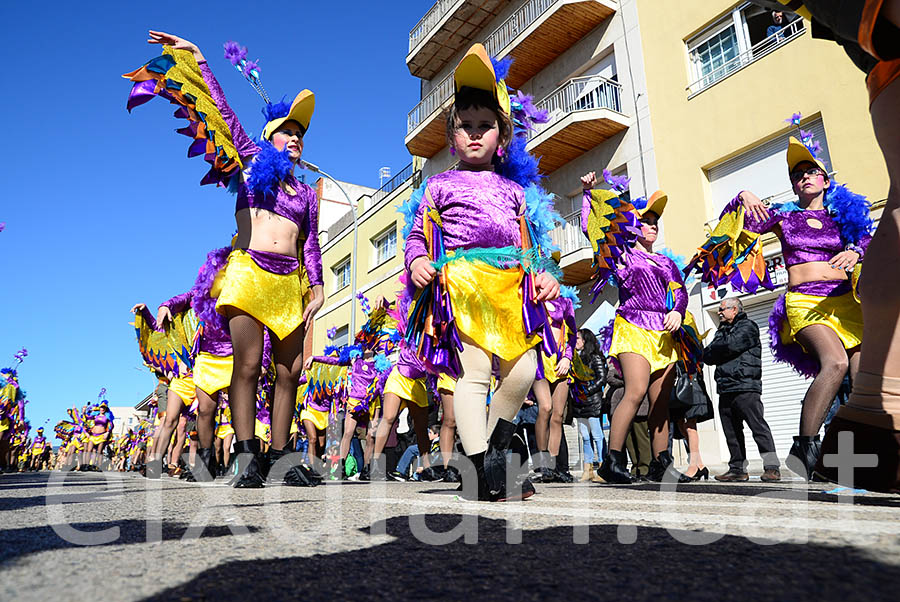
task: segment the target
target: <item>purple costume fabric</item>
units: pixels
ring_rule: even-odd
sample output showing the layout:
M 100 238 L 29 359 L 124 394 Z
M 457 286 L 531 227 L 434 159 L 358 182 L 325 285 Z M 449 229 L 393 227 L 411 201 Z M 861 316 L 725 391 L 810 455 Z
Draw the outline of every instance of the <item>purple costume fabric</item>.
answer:
M 547 310 L 551 326 L 556 329 L 562 329 L 565 325 L 569 331 L 564 347 L 560 349 L 561 357 L 571 360 L 573 356 L 577 339 L 577 326 L 575 320 L 573 303 L 571 299 L 566 297 L 561 296 L 555 300 L 544 303 Z
M 761 233 L 773 231 L 779 236 L 786 265 L 791 266 L 814 261 L 828 261 L 837 254 L 843 251 L 845 246 L 842 240 L 839 226 L 832 218 L 826 208 L 818 210 L 784 211 L 772 211 L 769 218 L 765 220 L 757 220 L 750 214 L 746 214 L 744 228 L 750 232 Z M 866 235 L 857 243 L 864 251 L 871 240 L 871 236 Z M 823 225 L 816 229 L 807 222 L 811 218 Z
M 674 309 L 684 318 L 688 302 L 688 297 L 681 272 L 673 260 L 664 255 L 648 253 L 638 248 L 630 248 L 616 266 L 615 274 L 618 281 L 619 297 L 620 303 L 616 313 L 633 325 L 643 329 L 659 331 L 664 330 L 664 319 L 668 311 L 666 305 L 669 283 L 676 283 L 682 285 L 673 291 L 674 301 Z
M 444 247 L 446 251 L 462 248 L 500 248 L 510 246 L 522 246 L 518 218 L 524 207 L 524 192 L 521 186 L 491 171 L 448 171 L 429 177 L 428 189 L 434 204 L 441 215 Z M 426 195 L 419 207 L 405 245 L 405 264 L 408 271 L 415 258 L 429 255 L 423 229 L 423 215 L 429 203 Z
M 209 353 L 217 356 L 226 357 L 233 354 L 232 345 L 229 332 L 217 328 L 213 325 L 204 324 L 203 330 L 199 342 L 199 351 Z M 191 305 L 192 294 L 188 292 L 176 296 L 162 303 L 161 306 L 168 307 L 173 314 L 176 314 L 187 310 Z
M 427 371 L 425 365 L 418 357 L 413 350 L 406 345 L 403 345 L 400 350 L 399 357 L 396 366 L 400 374 L 411 379 L 419 379 L 423 378 L 427 375 Z
M 294 195 L 289 195 L 280 187 L 274 197 L 260 193 L 256 194 L 250 191 L 244 180 L 239 185 L 235 212 L 250 207 L 269 211 L 292 221 L 298 228 L 303 239 L 303 259 L 311 285 L 323 285 L 321 250 L 318 239 L 318 200 L 315 190 L 291 176 L 285 183 L 298 192 Z M 231 132 L 233 141 L 242 159 L 256 155 L 260 148 L 249 138 L 235 114 L 228 104 L 222 89 L 206 62 L 200 62 L 201 72 L 213 98 Z M 268 269 L 256 256 L 265 252 L 254 251 L 250 254 L 261 268 Z

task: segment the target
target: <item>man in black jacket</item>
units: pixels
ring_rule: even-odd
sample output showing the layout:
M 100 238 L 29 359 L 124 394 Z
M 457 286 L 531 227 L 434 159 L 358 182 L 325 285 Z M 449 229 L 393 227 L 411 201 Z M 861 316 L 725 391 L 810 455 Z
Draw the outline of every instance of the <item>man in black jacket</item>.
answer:
M 761 346 L 758 326 L 744 314 L 741 301 L 737 297 L 721 300 L 718 314 L 721 322 L 712 342 L 703 351 L 703 363 L 716 365 L 715 378 L 719 395 L 719 410 L 725 436 L 731 457 L 728 472 L 714 477 L 720 482 L 749 481 L 743 430 L 743 421 L 750 428 L 764 463 L 764 473 L 760 479 L 766 482 L 780 482 L 780 464 L 776 454 L 774 441 L 769 427 L 765 420 L 761 398 Z

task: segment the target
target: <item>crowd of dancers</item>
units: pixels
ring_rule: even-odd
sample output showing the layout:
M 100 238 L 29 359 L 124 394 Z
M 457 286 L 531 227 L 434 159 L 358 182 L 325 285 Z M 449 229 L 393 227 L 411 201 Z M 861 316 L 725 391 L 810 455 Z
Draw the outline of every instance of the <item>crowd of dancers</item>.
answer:
M 581 224 L 594 252 L 594 298 L 607 286 L 617 287 L 619 301 L 614 321 L 597 344 L 575 324 L 576 293 L 564 285 L 549 232 L 561 222 L 525 144 L 527 131 L 548 117 L 503 81 L 511 60 L 494 61 L 479 43 L 472 46 L 454 70 L 455 96 L 446 118 L 446 135 L 457 165 L 427 179 L 403 206 L 404 268 L 396 299 L 361 300 L 368 320 L 350 343 L 304 359 L 301 352 L 306 329 L 324 302 L 316 194 L 295 177 L 316 103 L 313 93 L 304 89 L 291 103 L 271 102 L 245 49 L 229 41 L 224 54 L 264 100 L 265 123 L 255 140 L 247 134 L 198 46 L 178 36 L 151 30 L 149 43 L 163 45 L 162 54 L 127 76 L 133 83 L 128 110 L 160 96 L 177 106 L 176 115 L 189 121 L 179 132 L 191 138 L 190 155 L 202 155 L 211 168 L 200 183 L 222 185 L 236 195 L 237 233 L 229 245 L 210 251 L 191 288 L 160 305 L 155 316 L 140 302 L 133 309 L 140 354 L 159 379 L 151 418 L 118 439 L 110 439 L 112 417 L 102 402 L 71 415 L 56 431 L 64 441 L 61 465 L 91 467 L 109 446 L 117 468 L 134 467 L 150 477 L 178 471 L 179 455 L 188 449 L 185 479 L 205 482 L 227 472 L 234 488 L 256 488 L 279 482 L 293 486 L 315 486 L 325 478 L 386 479 L 385 451 L 403 407 L 411 418 L 423 479 L 460 480 L 463 497 L 486 501 L 522 500 L 534 494 L 536 480 L 572 480 L 559 458 L 565 407 L 586 405 L 602 386 L 605 365 L 583 349 L 600 347 L 624 382 L 624 392 L 610 420 L 608 449 L 592 480 L 601 483 L 632 483 L 624 447 L 643 399 L 649 398 L 650 480 L 687 483 L 698 477 L 675 470 L 669 444 L 672 392 L 697 384 L 704 341 L 688 308 L 686 276 L 747 293 L 774 287 L 763 260 L 761 235 L 770 231 L 780 238 L 788 272 L 788 287 L 769 318 L 774 355 L 813 380 L 800 404 L 802 416 L 787 465 L 804 479 L 855 480 L 854 485 L 887 492 L 898 490 L 900 341 L 897 333 L 898 279 L 867 275 L 895 273 L 899 239 L 897 119 L 883 105 L 898 101 L 896 42 L 885 42 L 896 28 L 890 12 L 828 8 L 831 2 L 811 2 L 797 12 L 830 29 L 869 76 L 873 121 L 893 183 L 875 238 L 868 200 L 833 180 L 799 114 L 788 119 L 798 129 L 786 148 L 785 173 L 797 200 L 775 206 L 743 189 L 724 209 L 715 228 L 686 266 L 658 244 L 659 222 L 671 200 L 660 190 L 646 198 L 631 198 L 628 178 L 584 174 Z M 508 457 L 525 400 L 537 405 L 532 470 Z M 856 433 L 855 450 L 877 453 L 880 465 L 840 473 L 827 456 L 837 454 L 839 431 Z M 849 371 L 854 391 L 820 443 L 819 432 L 843 377 Z M 852 41 L 837 24 L 875 20 Z M 364 439 L 364 453 L 351 452 Z

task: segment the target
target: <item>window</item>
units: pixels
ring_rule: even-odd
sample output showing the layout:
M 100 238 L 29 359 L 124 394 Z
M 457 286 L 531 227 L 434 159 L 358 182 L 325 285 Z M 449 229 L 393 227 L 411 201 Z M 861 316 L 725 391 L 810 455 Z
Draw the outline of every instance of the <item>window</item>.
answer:
M 390 228 L 376 237 L 372 239 L 372 243 L 375 250 L 375 264 L 376 266 L 396 257 L 397 249 L 397 243 L 396 224 L 392 224 Z
M 349 343 L 349 327 L 347 324 L 336 329 L 336 334 L 332 340 L 331 344 L 337 347 L 341 347 Z
M 744 3 L 699 35 L 686 43 L 691 65 L 689 95 L 696 94 L 799 36 L 805 31 L 803 21 L 797 15 L 787 12 L 778 13 L 777 18 L 773 12 L 748 3 Z
M 349 257 L 332 268 L 335 278 L 335 289 L 336 291 L 350 285 L 351 281 L 351 262 Z

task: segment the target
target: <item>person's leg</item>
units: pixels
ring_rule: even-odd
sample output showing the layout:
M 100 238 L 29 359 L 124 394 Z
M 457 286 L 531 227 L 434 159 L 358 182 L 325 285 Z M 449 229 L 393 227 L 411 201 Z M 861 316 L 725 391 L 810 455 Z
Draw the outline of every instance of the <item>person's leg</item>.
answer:
M 675 377 L 674 363 L 664 369 L 656 372 L 651 376 L 648 389 L 650 408 L 648 419 L 652 441 L 652 450 L 654 458 L 661 452 L 668 450 L 669 432 L 668 415 L 668 403 Z
M 212 448 L 215 428 L 215 418 L 217 403 L 212 397 L 197 386 L 196 391 L 198 406 L 196 424 L 199 448 L 209 449 Z
M 700 442 L 695 419 L 680 421 L 679 425 L 688 443 L 689 455 L 690 460 L 688 469 L 684 473 L 693 478 L 705 468 L 700 451 Z
M 448 467 L 452 457 L 456 434 L 456 422 L 453 402 L 454 396 L 451 392 L 440 391 L 443 415 L 440 434 L 440 449 L 443 467 Z
M 594 452 L 591 440 L 591 430 L 588 418 L 576 418 L 582 443 L 583 455 L 583 462 L 585 465 L 592 464 L 594 460 Z
M 428 417 L 429 413 L 427 407 L 422 407 L 413 402 L 408 403 L 409 412 L 413 422 L 413 427 L 415 432 L 418 451 L 417 458 L 418 456 L 424 469 L 430 467 L 430 453 L 429 455 L 430 443 L 428 437 Z
M 225 466 L 229 465 L 231 458 L 231 448 L 234 436 L 233 433 L 229 433 L 225 438 L 222 443 L 223 456 L 223 462 Z
M 461 335 L 463 348 L 459 355 L 462 370 L 456 385 L 454 397 L 454 407 L 458 433 L 466 455 L 471 456 L 485 452 L 488 445 L 488 434 L 486 400 L 490 385 L 491 371 L 491 356 L 465 335 Z M 492 408 L 496 399 L 496 395 L 492 400 Z
M 409 469 L 414 459 L 420 457 L 420 447 L 411 445 L 406 448 L 401 456 L 400 460 L 398 462 L 396 470 L 405 478 L 409 478 Z
M 849 359 L 838 335 L 830 327 L 820 324 L 814 324 L 801 329 L 795 337 L 807 351 L 816 356 L 820 364 L 820 370 L 810 386 L 804 398 L 802 405 L 799 433 L 800 437 L 811 437 L 817 435 L 824 421 L 827 412 L 839 389 L 841 383 L 849 367 Z
M 609 446 L 611 451 L 621 452 L 624 446 L 624 441 L 627 433 L 644 396 L 648 390 L 650 374 L 650 366 L 646 359 L 637 353 L 622 353 L 617 357 L 622 368 L 625 384 L 625 389 L 622 400 L 617 407 L 611 421 Z
M 351 441 L 356 430 L 358 422 L 354 414 L 346 411 L 344 418 L 343 427 L 343 431 L 340 446 L 340 459 L 345 461 L 350 451 Z
M 649 472 L 649 466 L 653 458 L 648 418 L 634 419 L 634 429 L 638 459 L 638 474 L 645 477 Z
M 549 456 L 550 424 L 553 404 L 552 395 L 549 382 L 545 379 L 534 381 L 532 388 L 538 407 L 538 415 L 534 424 L 535 436 L 537 441 L 540 460 L 539 466 L 549 466 L 549 458 L 544 456 Z
M 184 450 L 186 435 L 185 429 L 187 424 L 187 417 L 183 415 L 179 415 L 176 422 L 174 442 L 169 455 L 169 464 L 174 467 L 178 467 L 181 456 Z
M 385 393 L 383 401 L 383 414 L 378 426 L 375 438 L 373 452 L 376 459 L 381 456 L 393 426 L 399 414 L 402 401 L 399 396 L 393 393 Z
M 751 432 L 763 462 L 764 470 L 779 469 L 780 464 L 771 430 L 764 417 L 764 409 L 760 394 L 755 392 L 746 392 L 738 394 L 736 401 L 739 405 L 741 414 Z
M 318 457 L 318 443 L 317 430 L 315 425 L 311 420 L 305 419 L 303 422 L 303 427 L 306 434 L 308 443 L 307 456 L 307 461 L 310 466 L 314 466 L 314 458 Z
M 363 451 L 364 463 L 367 467 L 370 464 L 373 457 L 377 431 L 380 424 L 380 418 L 374 417 L 370 421 L 366 434 L 366 445 Z
M 487 430 L 488 436 L 493 432 L 500 419 L 510 423 L 515 419 L 534 381 L 533 376 L 536 369 L 537 353 L 535 349 L 530 349 L 514 360 L 500 360 L 500 382 L 492 397 L 487 423 Z M 529 370 L 532 374 L 529 378 Z
M 552 458 L 556 458 L 559 454 L 560 449 L 560 441 L 562 437 L 564 416 L 568 399 L 568 392 L 569 388 L 566 380 L 563 379 L 554 383 L 550 386 L 551 391 L 552 409 L 550 417 L 549 442 L 548 449 Z
M 603 432 L 602 423 L 602 417 L 592 417 L 588 419 L 588 424 L 590 432 L 590 437 L 593 442 L 593 446 L 596 451 L 593 462 L 596 462 L 603 458 L 606 452 L 606 443 Z
M 239 444 L 254 440 L 256 405 L 256 395 L 262 360 L 263 348 L 263 327 L 257 320 L 245 313 L 229 307 L 228 322 L 233 348 L 233 370 L 229 390 L 229 402 L 232 419 L 232 426 Z
M 272 347 L 276 373 L 275 385 L 271 418 L 271 443 L 274 450 L 283 450 L 287 444 L 296 406 L 297 389 L 302 367 L 302 347 L 305 329 L 301 326 L 282 340 L 275 336 L 271 336 Z
M 153 449 L 151 457 L 147 458 L 148 463 L 155 460 L 165 457 L 167 449 L 170 443 L 173 434 L 178 424 L 184 405 L 184 401 L 173 391 L 170 388 L 167 397 L 167 411 L 156 433 Z
M 743 414 L 739 400 L 741 393 L 722 393 L 720 397 L 719 408 L 723 431 L 730 454 L 729 465 L 729 471 L 742 474 L 746 473 L 747 467 L 745 441 L 743 430 Z

